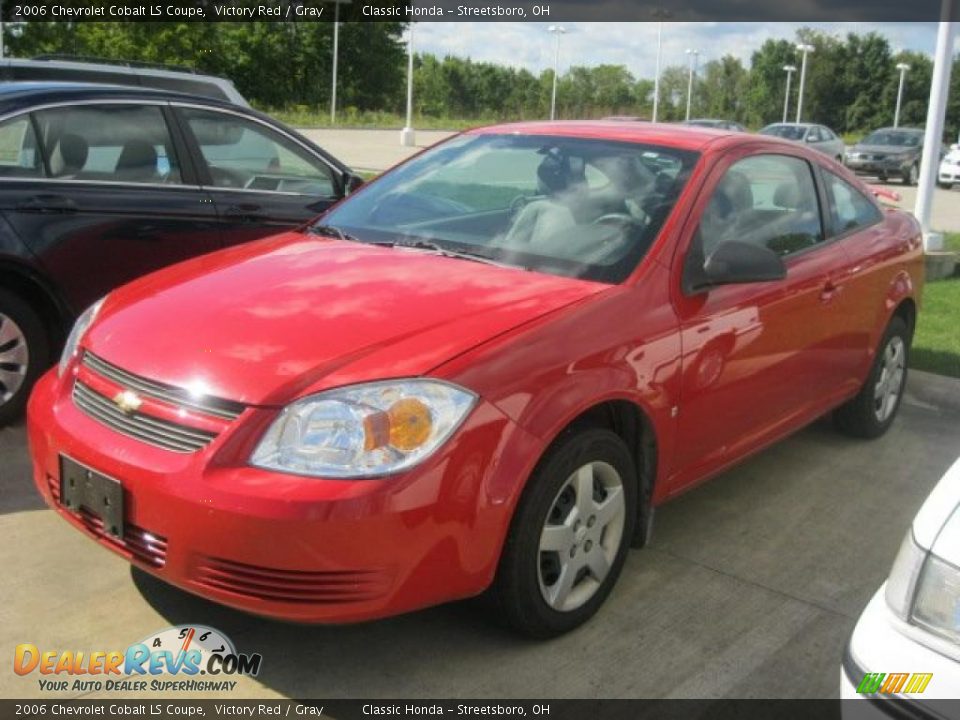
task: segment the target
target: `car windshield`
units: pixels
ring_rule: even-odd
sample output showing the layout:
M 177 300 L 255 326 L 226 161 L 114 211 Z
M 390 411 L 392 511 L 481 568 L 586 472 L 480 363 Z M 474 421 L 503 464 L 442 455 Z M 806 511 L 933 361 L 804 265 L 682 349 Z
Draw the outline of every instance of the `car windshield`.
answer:
M 699 154 L 693 152 L 658 146 L 590 139 L 533 135 L 470 134 L 458 136 L 397 168 L 328 212 L 318 223 L 317 231 L 366 242 L 419 247 L 425 250 L 463 254 L 485 260 L 547 273 L 611 283 L 623 282 L 649 249 L 678 197 Z
M 787 125 L 772 125 L 762 129 L 759 134 L 769 135 L 796 141 L 802 140 L 805 135 L 807 129 L 805 126 Z
M 861 143 L 867 145 L 910 147 L 917 147 L 920 143 L 920 134 L 894 130 L 878 130 L 868 135 Z

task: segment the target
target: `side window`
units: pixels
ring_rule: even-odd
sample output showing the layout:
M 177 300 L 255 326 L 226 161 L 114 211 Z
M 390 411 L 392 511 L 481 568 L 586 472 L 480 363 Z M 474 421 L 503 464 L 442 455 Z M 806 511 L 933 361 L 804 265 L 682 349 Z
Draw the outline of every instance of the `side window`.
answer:
M 876 206 L 858 190 L 839 177 L 828 171 L 823 172 L 824 177 L 831 203 L 831 213 L 832 229 L 834 234 L 841 234 L 857 228 L 864 227 L 874 224 L 882 219 L 882 214 Z
M 319 197 L 330 197 L 336 194 L 333 170 L 325 163 L 291 140 L 263 125 L 231 114 L 186 108 L 182 108 L 181 112 L 194 136 L 209 170 L 213 186 L 224 188 L 235 188 L 274 192 L 295 193 Z
M 764 246 L 783 256 L 817 245 L 824 240 L 816 188 L 809 164 L 801 159 L 782 155 L 757 155 L 738 161 L 728 169 L 716 187 L 700 221 L 700 233 L 704 257 L 708 257 L 722 242 L 737 241 Z
M 0 177 L 43 177 L 43 171 L 40 154 L 37 149 L 36 138 L 33 126 L 28 115 L 23 115 L 0 122 Z
M 827 127 L 820 126 L 819 128 L 820 134 L 822 139 L 826 141 L 835 139 L 835 137 L 832 132 Z
M 811 143 L 819 142 L 823 139 L 820 132 L 819 128 L 815 126 L 811 126 L 808 130 L 806 138 L 807 142 L 813 142 Z
M 154 184 L 182 182 L 180 168 L 166 122 L 158 105 L 106 105 L 74 106 L 45 110 L 35 113 L 51 177 L 62 179 Z

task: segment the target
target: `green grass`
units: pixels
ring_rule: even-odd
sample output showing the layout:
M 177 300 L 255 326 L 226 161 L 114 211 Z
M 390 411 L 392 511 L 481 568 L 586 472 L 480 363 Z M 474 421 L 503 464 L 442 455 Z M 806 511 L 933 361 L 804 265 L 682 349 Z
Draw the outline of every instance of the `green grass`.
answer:
M 946 232 L 944 235 L 944 249 L 948 251 L 960 252 L 960 233 L 954 232 Z
M 331 124 L 329 112 L 303 106 L 296 106 L 289 108 L 280 109 L 272 108 L 257 108 L 285 123 L 298 128 L 329 128 L 333 127 L 349 129 L 402 129 L 405 125 L 405 116 L 396 113 L 361 111 L 349 107 L 338 111 L 336 124 Z M 413 120 L 413 128 L 420 130 L 458 131 L 499 122 L 494 118 L 462 119 L 447 117 L 416 116 Z
M 918 319 L 911 355 L 911 367 L 943 375 L 960 378 L 960 276 L 926 284 L 923 294 L 923 304 Z M 960 235 L 954 233 L 953 242 L 960 244 Z

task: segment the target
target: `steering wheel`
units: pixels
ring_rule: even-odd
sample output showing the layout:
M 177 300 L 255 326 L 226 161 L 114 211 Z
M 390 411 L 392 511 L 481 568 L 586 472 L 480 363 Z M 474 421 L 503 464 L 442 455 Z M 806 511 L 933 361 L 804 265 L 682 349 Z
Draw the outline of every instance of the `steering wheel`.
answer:
M 529 198 L 524 195 L 518 195 L 510 202 L 509 209 L 512 216 L 516 216 L 529 202 Z
M 625 228 L 630 225 L 637 224 L 637 219 L 627 213 L 615 212 L 602 215 L 592 222 L 593 225 L 607 225 Z

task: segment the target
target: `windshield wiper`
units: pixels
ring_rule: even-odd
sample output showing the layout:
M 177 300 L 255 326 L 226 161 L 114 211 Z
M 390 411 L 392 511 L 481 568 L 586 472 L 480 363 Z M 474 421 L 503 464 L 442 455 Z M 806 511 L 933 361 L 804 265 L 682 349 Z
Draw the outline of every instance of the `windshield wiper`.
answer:
M 347 233 L 337 226 L 330 225 L 318 224 L 310 227 L 311 233 L 332 236 L 344 241 L 361 242 L 359 239 L 352 235 Z
M 448 248 L 426 240 L 415 240 L 411 241 L 387 241 L 375 242 L 376 245 L 428 251 L 442 256 L 463 259 L 501 267 L 529 270 L 529 268 L 519 265 L 499 261 L 485 254 L 469 250 Z

